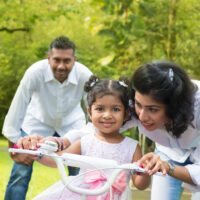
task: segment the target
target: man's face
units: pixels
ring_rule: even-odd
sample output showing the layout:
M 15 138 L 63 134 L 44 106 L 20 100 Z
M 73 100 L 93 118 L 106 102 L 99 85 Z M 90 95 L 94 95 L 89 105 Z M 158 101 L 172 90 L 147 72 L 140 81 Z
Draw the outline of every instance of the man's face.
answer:
M 50 53 L 47 54 L 48 61 L 50 65 L 55 78 L 56 79 L 61 83 L 62 83 L 67 79 L 70 72 L 71 71 L 74 64 L 76 60 L 76 56 L 74 56 L 74 54 L 73 49 L 58 49 L 52 48 Z

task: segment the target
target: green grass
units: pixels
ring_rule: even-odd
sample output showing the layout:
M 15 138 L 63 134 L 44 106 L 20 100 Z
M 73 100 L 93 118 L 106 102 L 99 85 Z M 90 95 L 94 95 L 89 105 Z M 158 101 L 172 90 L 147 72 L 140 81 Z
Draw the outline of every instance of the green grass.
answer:
M 34 164 L 34 168 L 31 181 L 29 185 L 29 189 L 28 191 L 26 200 L 30 200 L 42 191 L 57 181 L 60 180 L 59 174 L 57 169 L 52 168 L 44 166 L 36 162 Z M 5 140 L 0 139 L 0 199 L 4 200 L 4 196 L 6 187 L 10 174 L 13 162 L 8 153 L 6 150 L 7 145 L 7 141 Z M 150 199 L 150 191 L 148 190 L 142 191 L 134 190 L 133 193 L 133 199 L 138 200 L 146 200 Z M 181 200 L 189 200 L 191 195 L 189 194 L 184 194 Z
M 134 200 L 150 200 L 150 191 L 145 190 L 145 191 L 134 190 L 132 196 Z M 186 193 L 182 196 L 181 200 L 189 200 L 191 199 L 191 195 Z
M 44 166 L 36 162 L 34 164 L 34 168 L 31 181 L 29 187 L 26 200 L 29 200 L 36 196 L 38 194 L 45 189 L 50 186 L 57 181 L 60 180 L 60 177 L 57 169 Z M 12 166 L 13 163 L 8 153 L 6 152 L 1 151 L 0 154 L 0 161 L 1 165 L 0 170 L 0 199 L 3 199 L 4 197 L 6 186 L 8 181 Z
M 0 138 L 0 148 L 3 148 L 8 146 L 8 143 L 6 139 Z

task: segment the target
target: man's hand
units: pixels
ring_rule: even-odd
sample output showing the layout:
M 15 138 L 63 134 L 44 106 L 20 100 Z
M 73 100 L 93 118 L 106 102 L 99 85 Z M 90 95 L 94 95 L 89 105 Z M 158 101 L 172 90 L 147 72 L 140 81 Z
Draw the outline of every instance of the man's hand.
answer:
M 36 158 L 34 155 L 27 154 L 15 153 L 16 154 L 11 153 L 10 155 L 14 162 L 15 161 L 17 163 L 19 163 L 24 164 L 28 166 L 31 165 Z
M 28 154 L 14 153 L 10 153 L 10 155 L 14 162 L 15 161 L 17 163 L 19 163 L 24 164 L 28 166 L 32 164 L 35 159 L 36 159 L 35 156 L 30 155 Z M 8 144 L 9 148 L 13 148 L 14 145 L 15 144 L 10 141 L 8 141 Z
M 34 135 L 26 136 L 24 137 L 19 139 L 17 143 L 18 148 L 31 150 L 35 150 L 39 147 L 38 143 L 43 142 L 41 141 L 45 138 L 37 134 L 32 134 Z

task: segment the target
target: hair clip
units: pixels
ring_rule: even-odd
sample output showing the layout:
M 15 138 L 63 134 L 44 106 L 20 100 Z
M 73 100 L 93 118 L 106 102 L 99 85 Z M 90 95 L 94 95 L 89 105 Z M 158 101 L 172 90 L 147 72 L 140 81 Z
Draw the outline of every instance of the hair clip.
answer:
M 90 87 L 92 87 L 100 80 L 96 79 L 94 81 L 90 83 Z
M 94 86 L 96 82 L 92 82 L 90 85 L 92 88 Z
M 173 81 L 174 75 L 174 73 L 171 67 L 169 70 L 169 74 L 168 74 L 171 81 Z
M 122 86 L 127 88 L 129 86 L 123 81 L 119 81 L 119 84 Z
M 134 106 L 133 100 L 131 99 L 129 99 L 129 107 L 133 108 Z

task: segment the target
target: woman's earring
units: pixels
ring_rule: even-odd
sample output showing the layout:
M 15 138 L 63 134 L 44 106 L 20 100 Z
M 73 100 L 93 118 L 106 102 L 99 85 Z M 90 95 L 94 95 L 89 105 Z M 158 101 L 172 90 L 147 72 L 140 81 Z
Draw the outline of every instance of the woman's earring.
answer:
M 173 127 L 173 123 L 172 120 L 168 120 L 164 125 L 166 129 L 168 132 L 172 132 Z

